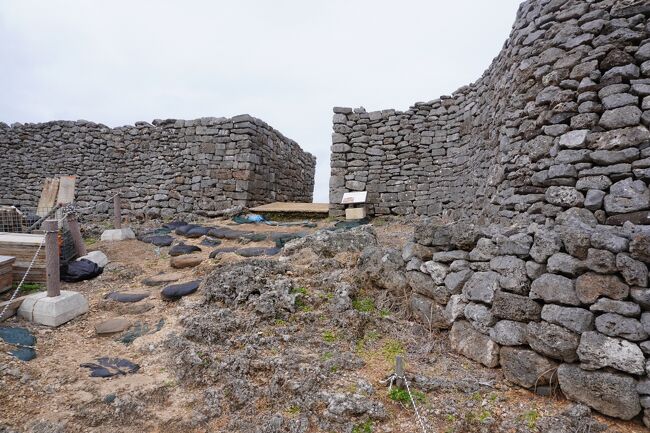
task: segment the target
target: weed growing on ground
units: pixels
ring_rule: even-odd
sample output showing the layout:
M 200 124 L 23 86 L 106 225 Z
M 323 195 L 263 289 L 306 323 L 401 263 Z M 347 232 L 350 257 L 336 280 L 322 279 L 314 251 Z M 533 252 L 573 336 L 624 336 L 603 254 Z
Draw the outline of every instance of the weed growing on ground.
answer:
M 336 341 L 337 338 L 334 332 L 332 331 L 326 331 L 324 332 L 323 333 L 323 340 L 328 343 L 332 343 Z
M 526 423 L 528 428 L 531 430 L 536 430 L 537 426 L 537 422 L 540 417 L 540 416 L 539 412 L 535 409 L 531 409 L 533 410 L 528 411 L 523 414 L 523 419 Z
M 407 390 L 394 387 L 389 391 L 389 398 L 394 401 L 407 405 L 411 403 L 411 399 Z M 412 396 L 416 403 L 423 403 L 426 398 L 426 394 L 416 390 L 412 390 Z
M 382 353 L 387 360 L 392 361 L 395 357 L 399 355 L 404 355 L 405 351 L 402 345 L 399 341 L 392 339 L 388 339 L 384 344 L 382 349 Z
M 360 299 L 356 299 L 352 301 L 352 305 L 354 309 L 360 312 L 369 313 L 374 312 L 376 308 L 374 302 L 371 298 L 362 298 Z
M 373 426 L 372 421 L 368 420 L 363 423 L 355 425 L 353 428 L 351 433 L 372 433 L 373 431 Z
M 33 293 L 38 292 L 44 290 L 44 287 L 39 283 L 24 283 L 21 288 L 21 293 Z M 18 286 L 19 282 L 14 282 L 12 286 L 13 290 L 15 290 Z

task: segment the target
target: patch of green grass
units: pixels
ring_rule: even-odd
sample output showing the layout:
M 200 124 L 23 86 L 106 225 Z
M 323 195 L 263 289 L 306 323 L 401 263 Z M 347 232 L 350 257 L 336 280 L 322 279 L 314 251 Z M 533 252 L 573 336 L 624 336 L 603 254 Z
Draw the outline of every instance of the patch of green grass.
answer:
M 405 351 L 402 345 L 399 341 L 392 339 L 388 339 L 384 344 L 382 348 L 382 353 L 387 360 L 393 360 L 396 356 L 400 355 L 404 355 Z
M 368 420 L 363 423 L 355 425 L 352 430 L 352 433 L 372 433 L 373 431 L 373 425 L 371 420 Z
M 300 413 L 300 407 L 296 405 L 293 405 L 289 407 L 286 412 L 290 415 L 294 416 Z
M 479 422 L 484 423 L 489 419 L 490 419 L 492 415 L 490 411 L 486 409 L 484 409 L 478 414 L 477 419 Z
M 371 313 L 375 311 L 375 306 L 374 301 L 370 298 L 362 298 L 360 299 L 356 299 L 352 301 L 352 305 L 354 309 L 360 312 Z
M 86 246 L 91 246 L 97 243 L 98 242 L 98 238 L 90 237 L 92 238 L 84 238 L 83 240 Z
M 379 312 L 380 317 L 385 318 L 389 317 L 391 312 L 386 309 L 381 309 Z
M 21 292 L 24 293 L 31 293 L 38 292 L 44 290 L 44 288 L 42 284 L 38 283 L 24 283 L 21 288 Z M 14 282 L 12 286 L 13 290 L 15 290 L 18 286 L 19 282 Z
M 527 425 L 529 429 L 534 430 L 536 429 L 537 425 L 537 421 L 539 420 L 540 416 L 539 412 L 535 409 L 531 409 L 533 410 L 528 411 L 523 414 L 523 418 Z
M 334 355 L 333 354 L 332 352 L 326 351 L 328 352 L 324 352 L 321 356 L 321 360 L 323 361 L 326 361 L 332 359 Z
M 276 319 L 275 321 L 275 325 L 278 326 L 282 326 L 286 325 L 287 322 L 285 320 L 281 319 Z
M 333 343 L 335 340 L 336 342 L 337 337 L 333 331 L 326 331 L 324 332 L 323 333 L 323 340 L 328 343 Z
M 411 404 L 411 399 L 407 390 L 394 387 L 389 392 L 389 397 L 391 400 L 405 404 Z M 412 393 L 412 396 L 415 401 L 419 403 L 423 403 L 426 398 L 425 394 L 419 391 L 414 390 Z
M 308 295 L 308 289 L 304 287 L 300 287 L 296 288 L 291 289 L 291 293 L 296 294 Z

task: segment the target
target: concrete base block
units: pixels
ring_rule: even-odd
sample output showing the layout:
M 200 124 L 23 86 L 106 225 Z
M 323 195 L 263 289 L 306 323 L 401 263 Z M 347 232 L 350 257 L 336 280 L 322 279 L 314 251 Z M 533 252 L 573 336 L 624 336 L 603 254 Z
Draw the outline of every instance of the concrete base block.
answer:
M 55 327 L 67 322 L 82 314 L 86 313 L 89 307 L 88 302 L 84 296 L 77 292 L 69 291 L 61 291 L 60 295 L 56 297 L 47 297 L 47 292 L 42 292 L 27 296 L 23 301 L 17 312 L 19 316 L 35 323 Z
M 102 241 L 121 241 L 129 239 L 135 239 L 135 235 L 131 228 L 126 228 L 106 230 L 102 233 L 101 238 Z

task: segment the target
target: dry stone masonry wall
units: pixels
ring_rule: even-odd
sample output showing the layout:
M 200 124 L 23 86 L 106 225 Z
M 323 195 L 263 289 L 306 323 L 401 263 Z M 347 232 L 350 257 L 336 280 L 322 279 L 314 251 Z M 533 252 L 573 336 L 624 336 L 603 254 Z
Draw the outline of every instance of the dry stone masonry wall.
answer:
M 109 204 L 100 202 L 120 190 L 128 203 L 127 211 L 136 217 L 168 217 L 179 214 L 215 215 L 221 210 L 237 205 L 250 206 L 277 201 L 312 201 L 314 181 L 315 157 L 301 150 L 300 146 L 260 120 L 248 115 L 241 115 L 231 118 L 204 118 L 193 120 L 156 120 L 152 123 L 138 122 L 133 126 L 110 128 L 104 125 L 85 121 L 59 121 L 37 124 L 0 124 L 0 171 L 0 204 L 36 207 L 44 178 L 62 175 L 78 176 L 76 198 L 80 207 L 98 205 L 97 211 L 100 215 L 108 210 Z
M 417 103 L 405 112 L 386 110 L 367 113 L 364 109 L 334 108 L 331 163 L 330 198 L 334 215 L 341 214 L 340 198 L 345 191 L 365 190 L 369 192 L 370 212 L 376 214 L 411 214 L 479 218 L 489 221 L 518 219 L 541 220 L 556 213 L 565 203 L 576 202 L 597 210 L 610 190 L 616 194 L 623 190 L 639 199 L 621 207 L 620 200 L 605 199 L 604 205 L 618 213 L 647 207 L 644 190 L 637 181 L 648 182 L 650 106 L 650 55 L 647 2 L 616 0 L 590 1 L 526 1 L 520 7 L 512 32 L 503 49 L 480 79 L 448 96 L 427 103 Z
M 406 113 L 335 109 L 331 194 L 334 202 L 345 189 L 369 189 L 375 214 L 412 212 L 430 216 L 415 229 L 415 238 L 392 263 L 402 263 L 406 283 L 411 290 L 410 305 L 416 317 L 428 326 L 450 330 L 451 346 L 458 352 L 489 367 L 501 367 L 508 381 L 547 395 L 557 384 L 568 398 L 584 403 L 604 414 L 626 420 L 639 416 L 650 427 L 650 289 L 647 281 L 650 250 L 650 4 L 646 1 L 591 1 L 537 0 L 522 3 L 509 41 L 481 80 L 447 98 L 415 106 Z

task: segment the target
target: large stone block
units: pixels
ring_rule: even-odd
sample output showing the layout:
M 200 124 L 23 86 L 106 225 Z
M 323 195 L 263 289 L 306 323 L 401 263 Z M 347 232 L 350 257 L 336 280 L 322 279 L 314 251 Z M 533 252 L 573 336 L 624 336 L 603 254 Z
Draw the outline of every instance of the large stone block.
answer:
M 562 360 L 566 362 L 574 362 L 578 357 L 576 353 L 580 339 L 578 335 L 560 326 L 554 325 L 543 321 L 541 322 L 530 322 L 527 326 L 527 343 L 537 352 L 552 358 Z
M 636 388 L 637 382 L 633 377 L 624 374 L 605 371 L 586 371 L 574 364 L 562 364 L 558 369 L 558 380 L 562 391 L 569 399 L 583 403 L 594 409 L 606 415 L 626 420 L 632 419 L 641 412 L 640 400 Z
M 491 368 L 498 366 L 499 362 L 499 345 L 493 341 L 487 336 L 475 330 L 468 321 L 458 321 L 453 324 L 450 334 L 450 343 L 453 350 L 473 360 Z
M 500 364 L 506 379 L 525 388 L 535 388 L 539 386 L 549 385 L 553 379 L 559 364 L 554 361 L 544 357 L 529 349 L 514 347 L 502 347 L 500 351 Z
M 541 305 L 528 297 L 500 291 L 495 294 L 493 301 L 492 312 L 496 318 L 518 321 L 523 322 L 534 321 L 539 320 L 542 309 Z
M 550 323 L 562 326 L 577 333 L 581 333 L 593 329 L 594 325 L 594 314 L 587 310 L 580 308 L 567 307 L 551 304 L 547 304 L 542 308 L 541 315 L 542 319 Z
M 603 275 L 592 273 L 587 273 L 580 276 L 576 281 L 576 294 L 580 302 L 587 304 L 594 303 L 601 295 L 612 299 L 619 300 L 625 299 L 629 293 L 629 286 L 625 285 L 616 275 Z
M 489 334 L 491 339 L 500 345 L 511 346 L 516 346 L 526 344 L 527 341 L 526 336 L 526 323 L 507 320 L 501 320 L 494 325 L 490 330 Z
M 564 276 L 547 273 L 542 275 L 531 284 L 531 289 L 529 294 L 530 298 L 542 300 L 546 302 L 556 303 L 570 305 L 580 305 L 580 300 L 577 295 L 574 285 L 574 281 Z
M 592 370 L 609 367 L 629 373 L 639 375 L 645 373 L 645 358 L 639 346 L 626 340 L 608 337 L 595 331 L 590 331 L 582 334 L 577 352 L 582 368 Z
M 426 326 L 436 329 L 449 329 L 450 323 L 445 314 L 444 308 L 437 304 L 432 300 L 416 293 L 411 294 L 410 306 L 411 310 L 417 319 Z
M 483 302 L 488 304 L 492 302 L 495 293 L 499 287 L 498 282 L 499 274 L 491 271 L 487 272 L 475 272 L 464 285 L 462 292 L 468 300 Z

